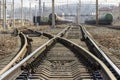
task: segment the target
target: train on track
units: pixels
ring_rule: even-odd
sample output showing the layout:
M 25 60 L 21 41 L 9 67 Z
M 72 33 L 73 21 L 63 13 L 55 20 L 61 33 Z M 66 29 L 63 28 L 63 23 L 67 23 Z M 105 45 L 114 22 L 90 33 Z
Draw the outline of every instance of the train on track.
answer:
M 72 21 L 61 17 L 59 16 L 55 13 L 54 15 L 55 17 L 55 22 L 56 24 L 60 24 L 71 23 Z M 51 25 L 52 23 L 52 14 L 53 13 L 49 14 L 49 18 L 48 23 L 49 24 Z
M 33 22 L 34 24 L 38 23 L 40 25 L 47 24 L 52 25 L 52 14 L 53 13 L 49 14 L 49 16 L 45 18 L 45 21 L 43 21 L 41 16 L 34 16 L 33 18 Z M 72 23 L 72 20 L 70 20 L 63 18 L 59 16 L 55 13 L 54 15 L 55 17 L 55 23 L 58 24 Z
M 52 33 L 50 34 L 47 33 L 50 31 L 46 32 L 40 32 L 28 29 L 27 28 L 27 33 L 25 30 L 26 35 L 31 34 L 33 34 L 37 36 L 37 37 L 41 39 L 41 38 L 46 37 L 44 40 L 46 39 L 45 44 L 44 42 L 40 40 L 43 44 L 37 44 L 41 47 L 37 48 L 36 42 L 35 40 L 34 46 L 35 50 L 31 53 L 28 55 L 28 52 L 25 53 L 27 56 L 21 59 L 20 55 L 16 55 L 18 56 L 20 56 L 13 61 L 18 63 L 15 64 L 17 65 L 13 65 L 14 63 L 10 64 L 12 65 L 14 66 L 9 66 L 10 68 L 0 75 L 0 80 L 82 80 L 80 79 L 89 80 L 120 80 L 120 71 L 116 65 L 109 59 L 111 55 L 109 57 L 104 53 L 90 36 L 88 31 L 87 31 L 85 27 L 76 25 L 68 25 L 68 27 L 67 27 L 61 31 L 61 28 L 56 28 L 58 31 L 58 29 L 62 32 L 57 33 L 57 36 L 52 35 Z M 33 44 L 28 48 L 27 41 L 28 38 L 21 32 L 21 35 L 22 33 L 25 40 L 26 45 L 22 48 L 25 48 L 25 51 L 30 51 L 32 46 L 32 50 L 33 48 Z M 51 32 L 55 31 L 56 33 L 55 29 L 51 29 L 50 32 Z M 23 51 L 24 53 L 23 49 L 19 52 Z M 48 39 L 49 37 L 49 41 Z
M 98 22 L 99 20 L 98 24 L 101 25 L 111 25 L 113 21 L 113 15 L 111 13 L 107 13 L 105 14 L 99 15 L 98 18 Z M 93 24 L 91 25 L 96 24 L 96 17 L 91 17 L 93 18 L 90 18 L 86 20 L 85 21 L 86 24 Z

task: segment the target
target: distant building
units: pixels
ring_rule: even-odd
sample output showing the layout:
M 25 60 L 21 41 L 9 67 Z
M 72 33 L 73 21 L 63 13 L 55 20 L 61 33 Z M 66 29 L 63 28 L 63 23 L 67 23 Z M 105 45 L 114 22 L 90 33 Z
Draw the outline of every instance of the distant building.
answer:
M 112 13 L 112 9 L 109 7 L 103 7 L 99 9 L 99 14 L 101 14 Z
M 120 20 L 120 3 L 119 6 L 113 6 L 107 7 L 103 7 L 99 9 L 99 15 L 102 14 L 108 13 L 112 13 L 114 21 L 119 20 Z
M 112 15 L 113 13 L 114 20 L 120 20 L 120 3 L 118 7 L 114 7 L 112 10 Z

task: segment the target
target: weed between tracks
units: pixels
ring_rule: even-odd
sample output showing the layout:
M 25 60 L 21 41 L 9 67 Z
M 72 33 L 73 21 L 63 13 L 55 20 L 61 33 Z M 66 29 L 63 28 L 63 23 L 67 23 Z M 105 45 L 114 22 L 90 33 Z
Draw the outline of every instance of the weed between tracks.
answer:
M 120 60 L 120 34 L 119 36 L 120 32 L 120 31 L 115 29 L 112 29 L 108 27 L 93 27 L 89 26 L 91 27 L 87 27 L 87 30 L 91 33 L 95 40 L 97 40 L 102 46 L 106 47 L 109 51 L 110 52 L 113 54 L 115 54 Z
M 0 34 L 0 59 L 11 53 L 12 53 L 12 52 L 15 48 L 17 44 L 17 37 L 14 37 L 9 34 L 5 34 L 4 36 L 4 34 Z

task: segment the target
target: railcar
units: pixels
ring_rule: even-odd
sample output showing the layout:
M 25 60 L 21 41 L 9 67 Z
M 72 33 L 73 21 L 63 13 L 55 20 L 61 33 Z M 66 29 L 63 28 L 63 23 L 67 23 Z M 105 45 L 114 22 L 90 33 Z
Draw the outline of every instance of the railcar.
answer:
M 101 25 L 111 25 L 113 21 L 113 15 L 110 13 L 105 13 L 107 14 L 99 15 L 98 18 L 98 22 L 99 20 L 98 24 Z M 85 23 L 88 24 L 96 24 L 96 18 L 95 17 L 90 19 L 85 20 Z
M 65 19 L 59 16 L 55 13 L 54 15 L 55 19 L 55 23 L 57 24 L 61 24 L 70 23 L 73 21 Z M 52 12 L 49 16 L 49 18 L 48 22 L 51 26 L 52 22 Z

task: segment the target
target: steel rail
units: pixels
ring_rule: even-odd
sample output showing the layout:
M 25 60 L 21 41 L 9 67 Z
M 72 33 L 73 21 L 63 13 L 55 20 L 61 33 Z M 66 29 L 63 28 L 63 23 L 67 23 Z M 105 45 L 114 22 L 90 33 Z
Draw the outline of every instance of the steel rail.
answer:
M 59 37 L 57 38 L 61 40 L 60 41 L 64 40 L 62 41 L 65 42 L 68 44 L 73 46 L 74 48 L 78 50 L 84 55 L 90 56 L 92 59 L 99 63 L 102 68 L 106 73 L 110 79 L 111 80 L 117 80 L 115 76 L 114 75 L 105 64 L 106 63 L 104 63 L 98 58 L 90 52 L 88 51 L 84 48 L 73 42 L 69 40 L 64 38 Z M 75 48 L 75 47 L 76 47 L 77 48 Z
M 25 58 L 6 72 L 0 76 L 0 80 L 8 80 L 8 79 L 14 79 L 14 77 L 17 77 L 20 73 L 24 72 L 21 70 L 21 66 L 23 66 L 24 65 L 25 66 L 25 64 L 27 64 L 28 63 L 28 61 L 30 62 L 31 61 L 33 61 L 36 58 L 35 56 L 40 55 L 40 53 L 42 53 L 46 48 L 48 46 L 48 44 L 52 43 L 54 41 L 54 38 L 51 39 L 48 41 L 47 42 L 38 48 Z M 16 73 L 16 72 L 18 72 Z M 16 75 L 15 75 L 16 74 Z M 13 76 L 14 75 L 14 76 Z M 13 76 L 13 77 L 12 76 Z
M 30 31 L 30 33 L 28 32 L 29 33 L 24 32 L 24 34 L 40 34 L 37 36 L 41 36 L 42 35 L 49 38 L 50 39 L 54 37 L 55 36 L 51 34 L 46 32 L 36 31 L 30 29 L 26 29 Z
M 89 32 L 85 29 L 85 26 L 84 28 L 81 24 L 80 26 L 82 29 L 84 33 L 84 37 L 88 39 L 89 39 L 89 40 L 96 49 L 100 54 L 101 56 L 102 54 L 102 58 L 104 58 L 114 70 L 117 74 L 119 78 L 120 76 L 120 69 L 113 63 L 109 57 L 107 57 L 107 55 L 98 47 L 96 43 L 91 37 L 92 37 Z
M 46 32 L 41 32 L 42 35 L 49 38 L 50 39 L 54 37 L 55 36 L 51 34 Z M 36 30 L 35 32 L 37 32 Z
M 51 34 L 46 32 L 34 31 L 30 29 L 29 30 L 42 35 L 47 37 L 51 39 L 52 37 L 53 39 L 54 35 Z M 62 37 L 67 31 L 70 27 L 69 25 L 68 27 L 67 27 L 62 31 L 56 35 L 55 36 L 59 36 Z
M 40 34 L 44 36 L 49 38 L 50 39 L 54 37 L 54 36 L 54 35 L 51 34 L 46 32 L 34 31 L 30 29 L 29 30 L 34 32 L 35 33 Z M 59 33 L 56 35 L 55 36 L 59 36 L 62 37 L 67 31 L 70 27 L 69 25 L 68 27 L 67 27 Z
M 63 33 L 65 33 L 68 27 L 66 28 L 62 31 L 62 34 L 60 31 L 60 35 L 58 32 L 57 36 L 55 36 L 44 44 L 38 48 L 29 55 L 22 60 L 17 64 L 5 72 L 4 74 L 0 75 L 0 80 L 8 80 L 15 79 L 18 75 L 22 73 L 24 71 L 20 68 L 24 66 L 25 66 L 30 63 L 39 55 L 48 47 L 54 42 L 55 42 L 55 39 L 59 36 L 63 35 Z
M 9 69 L 16 64 L 24 57 L 26 52 L 27 52 L 27 48 L 28 44 L 26 36 L 22 33 L 18 34 L 21 36 L 21 48 L 17 54 L 5 67 L 0 71 L 0 75 L 1 75 L 7 71 Z M 23 43 L 23 44 L 22 45 L 22 43 Z
M 55 36 L 59 36 L 62 37 L 70 28 L 70 26 L 67 27 L 62 31 Z
M 54 37 L 55 36 L 51 34 L 46 32 L 36 31 L 30 29 L 26 29 L 31 32 L 22 32 L 25 34 L 40 34 L 36 36 L 41 36 L 42 35 L 49 38 L 50 39 Z

